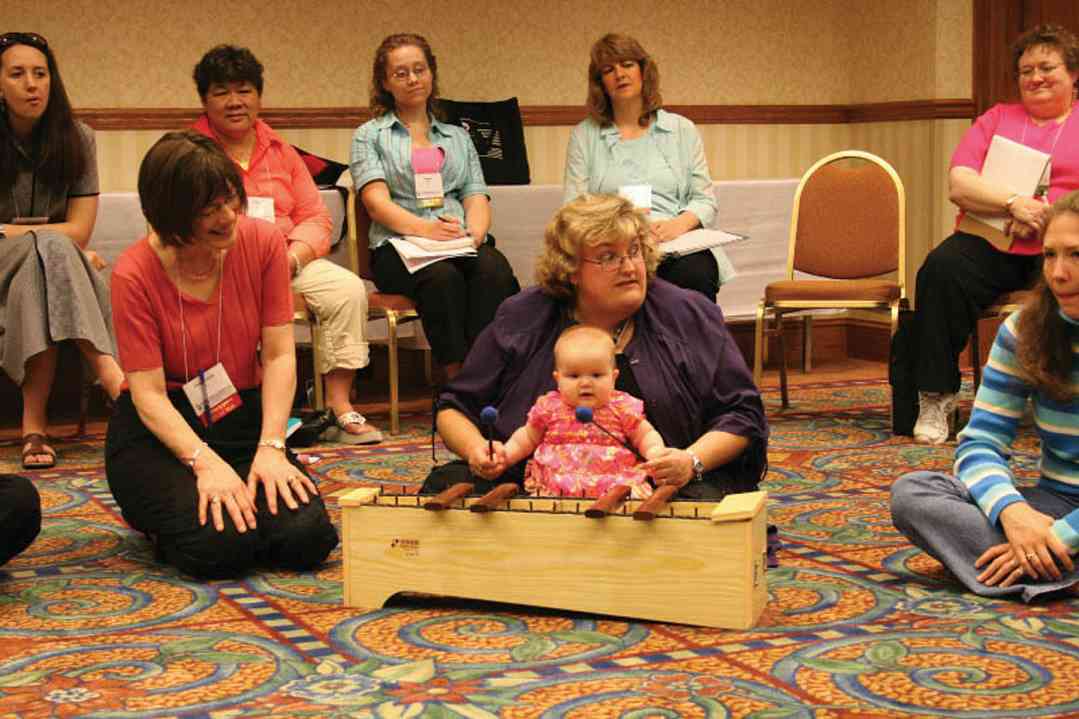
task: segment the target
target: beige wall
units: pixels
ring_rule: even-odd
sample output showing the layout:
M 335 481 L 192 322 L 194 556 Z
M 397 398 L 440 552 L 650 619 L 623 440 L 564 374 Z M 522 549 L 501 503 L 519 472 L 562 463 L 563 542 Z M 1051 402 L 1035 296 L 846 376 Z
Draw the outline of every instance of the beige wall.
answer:
M 970 96 L 970 0 L 670 0 L 661 4 L 651 0 L 552 0 L 535 4 L 465 0 L 401 3 L 341 0 L 301 3 L 291 0 L 233 1 L 175 0 L 39 0 L 21 7 L 15 20 L 0 23 L 43 32 L 56 49 L 74 105 L 85 107 L 184 107 L 198 104 L 189 73 L 203 52 L 218 42 L 249 45 L 266 66 L 265 105 L 273 107 L 354 106 L 367 104 L 371 58 L 377 43 L 388 33 L 408 29 L 426 33 L 439 57 L 444 95 L 462 99 L 492 99 L 516 95 L 524 105 L 583 103 L 588 47 L 603 32 L 614 30 L 635 34 L 655 57 L 662 74 L 666 102 L 677 104 L 826 104 Z M 14 3 L 3 3 L 0 18 L 13 13 Z
M 439 57 L 444 96 L 487 100 L 516 95 L 524 105 L 579 104 L 584 98 L 588 47 L 605 30 L 619 30 L 638 36 L 660 65 L 665 100 L 672 104 L 844 104 L 971 97 L 972 0 L 675 0 L 658 4 L 651 0 L 558 0 L 527 4 L 455 0 L 409 3 L 328 1 L 306 4 L 280 0 L 223 5 L 208 0 L 125 2 L 118 0 L 43 0 L 20 12 L 17 26 L 42 31 L 56 48 L 75 107 L 193 107 L 197 102 L 189 71 L 204 50 L 221 41 L 251 46 L 266 66 L 265 107 L 366 106 L 372 50 L 386 33 L 406 29 L 425 32 Z M 968 124 L 967 120 L 820 125 L 703 125 L 701 129 L 714 179 L 795 177 L 825 153 L 848 147 L 870 150 L 893 162 L 907 187 L 910 278 L 926 253 L 949 229 L 955 212 L 947 201 L 945 180 L 949 154 Z M 102 190 L 134 190 L 138 162 L 160 131 L 116 131 L 98 133 Z M 526 139 L 534 184 L 560 183 L 569 127 L 526 127 Z M 289 140 L 313 152 L 347 162 L 350 129 L 283 130 Z

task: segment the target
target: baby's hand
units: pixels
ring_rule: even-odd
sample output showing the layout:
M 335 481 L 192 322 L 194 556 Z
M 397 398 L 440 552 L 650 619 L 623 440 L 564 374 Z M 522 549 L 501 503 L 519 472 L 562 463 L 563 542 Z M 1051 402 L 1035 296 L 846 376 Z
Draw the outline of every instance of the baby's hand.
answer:
M 471 473 L 486 479 L 494 479 L 503 473 L 506 468 L 506 458 L 504 446 L 501 442 L 495 441 L 490 444 L 486 441 L 478 444 L 472 450 L 467 457 Z
M 647 460 L 651 460 L 657 458 L 661 456 L 665 453 L 667 448 L 663 445 L 659 445 L 650 449 L 644 453 L 644 458 Z

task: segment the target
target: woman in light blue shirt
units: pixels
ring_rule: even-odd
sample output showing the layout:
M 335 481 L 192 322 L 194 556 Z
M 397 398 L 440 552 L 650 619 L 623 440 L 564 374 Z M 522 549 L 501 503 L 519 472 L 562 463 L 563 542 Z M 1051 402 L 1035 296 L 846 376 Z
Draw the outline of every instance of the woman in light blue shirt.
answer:
M 690 120 L 662 109 L 657 65 L 633 37 L 609 33 L 593 45 L 589 70 L 588 118 L 573 128 L 568 148 L 564 182 L 564 204 L 585 192 L 623 194 L 640 206 L 649 206 L 652 234 L 660 246 L 688 232 L 713 225 L 717 209 L 700 135 Z M 660 265 L 656 275 L 682 287 L 698 291 L 714 301 L 720 285 L 736 274 L 724 252 L 717 247 L 681 256 L 667 255 Z
M 380 291 L 406 295 L 415 301 L 435 357 L 451 378 L 457 373 L 471 344 L 490 321 L 502 300 L 520 290 L 507 259 L 496 249 L 487 233 L 490 223 L 490 205 L 478 155 L 467 132 L 459 127 L 437 121 L 437 62 L 425 38 L 411 33 L 388 36 L 376 51 L 372 76 L 371 105 L 374 118 L 356 130 L 352 143 L 350 168 L 354 184 L 372 220 L 369 238 L 375 282 Z M 389 239 L 411 237 L 448 242 L 470 237 L 476 256 L 443 259 L 410 273 Z

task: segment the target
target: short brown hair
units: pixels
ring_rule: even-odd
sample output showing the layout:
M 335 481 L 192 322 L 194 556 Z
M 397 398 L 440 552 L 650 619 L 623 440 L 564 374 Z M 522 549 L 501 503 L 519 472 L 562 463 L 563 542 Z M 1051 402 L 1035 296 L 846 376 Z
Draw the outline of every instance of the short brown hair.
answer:
M 432 83 L 431 94 L 427 101 L 427 111 L 438 119 L 442 117 L 438 102 L 439 94 L 438 83 L 437 60 L 427 40 L 422 35 L 411 33 L 397 33 L 386 37 L 375 52 L 370 93 L 370 108 L 374 116 L 378 117 L 395 110 L 395 101 L 393 95 L 384 86 L 387 76 L 388 54 L 393 51 L 402 47 L 413 46 L 419 48 L 423 53 L 431 73 Z
M 164 245 L 181 246 L 191 243 L 195 220 L 201 212 L 218 198 L 235 195 L 239 197 L 242 208 L 246 208 L 246 194 L 243 182 L 235 164 L 212 139 L 194 131 L 168 132 L 152 146 L 143 159 L 139 169 L 138 190 L 143 214 Z
M 1044 46 L 1060 53 L 1068 71 L 1073 72 L 1079 71 L 1079 41 L 1073 33 L 1060 25 L 1054 24 L 1041 24 L 1021 34 L 1012 45 L 1012 71 L 1018 77 L 1018 64 L 1021 57 L 1026 51 L 1034 47 Z
M 655 276 L 659 254 L 649 232 L 648 221 L 643 212 L 637 209 L 627 200 L 619 196 L 585 193 L 562 207 L 546 226 L 543 253 L 538 259 L 535 274 L 537 283 L 546 294 L 560 300 L 571 300 L 577 292 L 571 278 L 580 268 L 580 252 L 583 247 L 613 241 L 639 240 L 649 281 Z
M 599 39 L 591 48 L 588 76 L 588 93 L 586 105 L 590 118 L 602 127 L 613 123 L 613 112 L 609 98 L 603 86 L 601 69 L 605 66 L 626 60 L 634 60 L 640 65 L 642 77 L 642 113 L 638 121 L 641 127 L 647 127 L 652 114 L 662 107 L 658 66 L 636 39 L 627 35 L 611 33 Z

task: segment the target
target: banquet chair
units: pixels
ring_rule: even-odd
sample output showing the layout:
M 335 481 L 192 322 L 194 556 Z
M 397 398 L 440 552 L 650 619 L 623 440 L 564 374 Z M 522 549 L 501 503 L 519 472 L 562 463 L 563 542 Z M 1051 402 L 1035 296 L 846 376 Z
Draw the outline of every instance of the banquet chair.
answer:
M 891 164 L 868 152 L 849 150 L 825 156 L 808 169 L 800 181 L 794 199 L 785 279 L 768 284 L 757 309 L 755 329 L 754 380 L 759 386 L 763 368 L 765 335 L 774 335 L 778 342 L 782 408 L 789 407 L 786 359 L 782 320 L 787 314 L 825 309 L 851 309 L 885 311 L 890 315 L 890 335 L 895 335 L 900 309 L 906 306 L 905 255 L 905 191 L 901 180 Z M 795 279 L 795 271 L 814 276 Z M 774 327 L 768 328 L 769 315 L 774 319 Z M 811 325 L 806 321 L 807 334 Z

